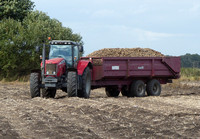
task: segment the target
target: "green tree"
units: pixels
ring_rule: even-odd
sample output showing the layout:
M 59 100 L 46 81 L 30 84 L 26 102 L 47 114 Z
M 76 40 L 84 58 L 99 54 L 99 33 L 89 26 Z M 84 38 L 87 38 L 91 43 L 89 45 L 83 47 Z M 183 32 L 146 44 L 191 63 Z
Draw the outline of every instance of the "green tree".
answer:
M 182 56 L 181 57 L 181 66 L 187 68 L 200 68 L 200 55 L 196 54 L 187 54 Z
M 13 19 L 22 21 L 27 14 L 31 11 L 33 10 L 34 4 L 34 3 L 29 0 L 0 0 L 0 20 L 2 20 L 4 18 L 11 18 Z
M 35 11 L 27 14 L 27 15 L 22 22 L 11 19 L 3 19 L 0 23 L 0 73 L 3 78 L 11 78 L 29 74 L 32 69 L 39 68 L 41 60 L 39 58 L 40 53 L 35 52 L 35 46 L 40 45 L 44 42 L 48 43 L 47 39 L 49 36 L 53 39 L 70 40 L 82 43 L 82 37 L 78 34 L 73 33 L 72 29 L 68 28 L 62 26 L 61 22 L 55 19 L 52 19 L 44 13 L 39 11 Z
M 6 77 L 10 77 L 16 75 L 17 75 L 17 73 L 21 67 L 20 62 L 21 64 L 22 60 L 23 52 L 22 54 L 23 48 L 23 34 L 24 30 L 23 27 L 20 22 L 16 21 L 12 19 L 5 19 L 1 22 L 0 23 L 0 61 L 1 74 L 3 74 L 5 78 Z

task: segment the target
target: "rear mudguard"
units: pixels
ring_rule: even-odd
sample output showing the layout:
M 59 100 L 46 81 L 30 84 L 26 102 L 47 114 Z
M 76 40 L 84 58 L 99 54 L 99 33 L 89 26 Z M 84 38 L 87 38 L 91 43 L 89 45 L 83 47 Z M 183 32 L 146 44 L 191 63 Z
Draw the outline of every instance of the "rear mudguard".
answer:
M 86 67 L 90 67 L 88 68 L 92 69 L 92 63 L 89 61 L 85 60 L 81 60 L 78 62 L 77 69 L 78 75 L 82 76 L 84 71 Z

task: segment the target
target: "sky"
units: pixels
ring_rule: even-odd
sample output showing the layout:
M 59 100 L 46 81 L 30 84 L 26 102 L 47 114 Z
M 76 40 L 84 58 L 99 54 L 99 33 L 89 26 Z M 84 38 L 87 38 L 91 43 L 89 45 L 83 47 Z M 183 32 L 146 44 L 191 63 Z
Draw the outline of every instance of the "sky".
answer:
M 63 26 L 71 28 L 74 32 L 79 34 L 83 37 L 85 56 L 97 50 L 105 48 L 134 48 L 138 47 L 143 48 L 150 48 L 160 52 L 166 55 L 179 56 L 187 53 L 196 54 L 200 54 L 200 0 L 31 0 L 34 2 L 35 6 L 34 10 L 38 10 L 44 12 L 49 16 L 62 22 Z

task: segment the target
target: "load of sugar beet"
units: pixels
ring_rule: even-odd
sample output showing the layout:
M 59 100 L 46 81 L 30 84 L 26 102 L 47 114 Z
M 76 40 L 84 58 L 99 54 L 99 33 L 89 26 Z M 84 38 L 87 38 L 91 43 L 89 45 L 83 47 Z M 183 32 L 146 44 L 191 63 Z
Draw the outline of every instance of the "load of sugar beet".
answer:
M 157 51 L 147 48 L 106 48 L 99 50 L 95 51 L 92 53 L 86 56 L 89 57 L 163 57 L 164 55 Z M 101 65 L 101 60 L 97 59 L 93 61 L 93 64 L 97 65 Z

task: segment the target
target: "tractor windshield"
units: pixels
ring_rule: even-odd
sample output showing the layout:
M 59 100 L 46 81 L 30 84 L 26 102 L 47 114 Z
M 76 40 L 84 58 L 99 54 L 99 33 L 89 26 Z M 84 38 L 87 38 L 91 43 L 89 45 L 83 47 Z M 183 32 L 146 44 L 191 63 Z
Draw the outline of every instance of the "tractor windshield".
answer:
M 72 46 L 70 45 L 51 45 L 50 49 L 49 58 L 50 59 L 60 57 L 65 59 L 68 63 L 72 63 Z

